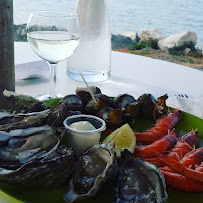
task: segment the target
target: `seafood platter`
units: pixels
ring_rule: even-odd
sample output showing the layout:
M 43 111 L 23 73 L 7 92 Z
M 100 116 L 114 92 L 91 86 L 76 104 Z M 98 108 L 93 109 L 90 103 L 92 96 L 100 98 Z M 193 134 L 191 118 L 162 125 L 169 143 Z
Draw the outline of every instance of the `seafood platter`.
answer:
M 203 120 L 177 109 L 172 109 L 166 106 L 167 94 L 157 98 L 150 94 L 142 94 L 138 99 L 128 94 L 120 94 L 113 98 L 103 94 L 98 87 L 91 87 L 92 96 L 86 88 L 77 88 L 74 94 L 68 95 L 61 99 L 54 99 L 41 102 L 29 96 L 21 95 L 5 90 L 3 95 L 7 98 L 9 109 L 0 109 L 0 194 L 13 202 L 47 202 L 51 203 L 74 202 L 110 202 L 120 203 L 149 202 L 202 202 L 203 196 L 203 136 Z M 74 150 L 68 139 L 70 132 L 64 125 L 65 119 L 84 115 L 95 116 L 104 122 L 106 127 L 102 132 L 99 142 L 78 151 Z M 80 139 L 77 144 L 84 142 Z

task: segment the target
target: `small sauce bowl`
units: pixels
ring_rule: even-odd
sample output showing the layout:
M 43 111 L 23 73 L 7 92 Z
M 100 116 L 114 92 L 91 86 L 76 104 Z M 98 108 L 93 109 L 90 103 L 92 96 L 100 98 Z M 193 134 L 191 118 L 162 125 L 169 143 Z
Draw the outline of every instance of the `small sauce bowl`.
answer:
M 105 130 L 106 129 L 106 125 L 104 120 L 95 116 L 89 115 L 75 115 L 66 118 L 63 123 L 65 127 L 68 131 L 68 141 L 69 145 L 73 150 L 74 152 L 78 153 L 84 149 L 92 146 L 100 142 L 101 132 Z M 93 125 L 95 129 L 88 130 L 88 129 L 83 130 L 77 129 L 71 127 L 71 124 L 73 124 L 81 121 L 86 121 Z

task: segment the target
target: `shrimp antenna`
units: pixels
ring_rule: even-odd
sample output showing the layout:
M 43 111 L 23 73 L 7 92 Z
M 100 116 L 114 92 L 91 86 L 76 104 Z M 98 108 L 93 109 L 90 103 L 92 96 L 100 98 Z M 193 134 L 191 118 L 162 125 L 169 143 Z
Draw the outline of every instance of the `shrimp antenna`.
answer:
M 80 74 L 86 86 L 94 101 L 96 104 L 96 100 L 92 92 L 84 78 L 82 74 L 81 75 L 81 71 Z

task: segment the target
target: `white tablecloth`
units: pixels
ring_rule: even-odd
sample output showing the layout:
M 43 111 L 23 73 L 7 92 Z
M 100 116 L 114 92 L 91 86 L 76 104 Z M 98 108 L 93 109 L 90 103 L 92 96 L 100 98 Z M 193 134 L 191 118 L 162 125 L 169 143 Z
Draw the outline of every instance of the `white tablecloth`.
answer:
M 172 63 L 164 61 L 141 56 L 116 52 L 112 51 L 112 66 L 111 64 L 112 73 L 110 79 L 106 81 L 92 84 L 101 88 L 102 92 L 108 95 L 115 96 L 122 93 L 126 93 L 132 94 L 135 98 L 144 93 L 150 93 L 157 97 L 167 93 L 170 96 L 180 93 L 185 94 L 193 98 L 198 97 L 203 94 L 203 72 L 198 70 Z M 31 49 L 28 43 L 20 42 L 15 42 L 16 84 L 16 92 L 26 94 L 33 96 L 46 93 L 48 92 L 48 82 L 49 68 L 45 61 L 42 61 Z M 66 74 L 66 61 L 58 63 L 58 78 L 59 92 L 66 94 L 74 93 L 74 90 L 79 86 L 84 86 L 84 83 L 71 80 Z M 35 77 L 35 79 L 27 79 L 30 77 Z
M 146 57 L 122 53 L 112 51 L 112 73 L 110 79 L 106 81 L 92 84 L 98 86 L 104 94 L 115 96 L 122 93 L 127 93 L 131 94 L 136 98 L 145 93 L 150 93 L 156 97 L 167 94 L 172 97 L 176 94 L 186 94 L 191 98 L 198 99 L 203 93 L 203 72 L 179 65 Z M 46 62 L 40 59 L 31 49 L 28 43 L 20 42 L 15 42 L 15 50 L 16 92 L 33 96 L 43 94 L 48 92 L 49 67 Z M 82 82 L 72 81 L 66 74 L 66 60 L 58 64 L 58 74 L 59 82 L 58 80 L 59 91 L 64 95 L 74 93 L 77 86 L 85 86 Z M 7 203 L 11 202 L 0 195 L 0 203 Z

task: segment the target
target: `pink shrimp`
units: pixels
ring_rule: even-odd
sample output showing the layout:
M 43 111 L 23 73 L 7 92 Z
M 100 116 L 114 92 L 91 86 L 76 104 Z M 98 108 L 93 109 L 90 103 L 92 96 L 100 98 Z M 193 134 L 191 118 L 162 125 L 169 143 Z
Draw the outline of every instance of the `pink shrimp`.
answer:
M 180 110 L 174 110 L 173 112 L 163 116 L 164 117 L 159 118 L 156 123 L 155 126 L 150 129 L 149 129 L 145 132 L 135 132 L 135 137 L 136 135 L 137 141 L 138 141 L 142 143 L 151 143 L 160 138 L 167 135 L 174 127 L 178 122 L 181 118 L 182 114 L 182 111 Z

